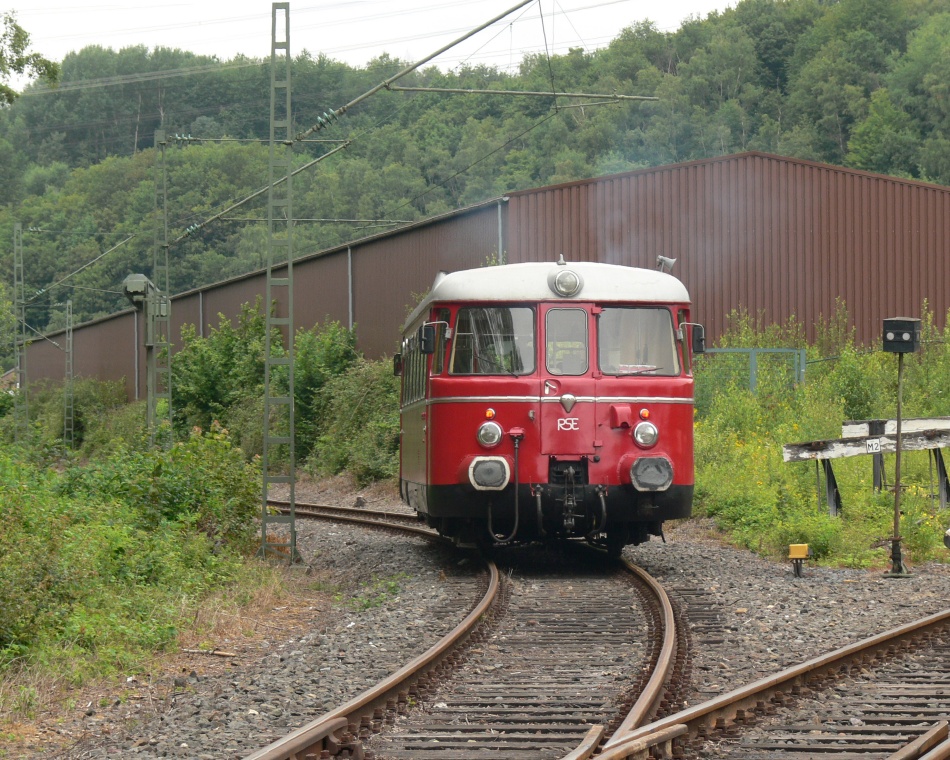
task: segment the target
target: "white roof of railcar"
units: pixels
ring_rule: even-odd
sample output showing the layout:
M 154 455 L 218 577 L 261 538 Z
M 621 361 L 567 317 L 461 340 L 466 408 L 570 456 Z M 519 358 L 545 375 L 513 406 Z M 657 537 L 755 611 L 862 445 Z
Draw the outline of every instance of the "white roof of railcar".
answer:
M 559 301 L 689 303 L 689 295 L 684 285 L 675 277 L 662 271 L 593 262 L 532 262 L 507 265 L 491 266 L 439 275 L 425 298 L 414 310 L 405 323 L 407 327 L 435 302 L 516 302 Z M 580 274 L 584 286 L 572 297 L 560 297 L 549 288 L 548 279 L 553 272 L 568 269 Z

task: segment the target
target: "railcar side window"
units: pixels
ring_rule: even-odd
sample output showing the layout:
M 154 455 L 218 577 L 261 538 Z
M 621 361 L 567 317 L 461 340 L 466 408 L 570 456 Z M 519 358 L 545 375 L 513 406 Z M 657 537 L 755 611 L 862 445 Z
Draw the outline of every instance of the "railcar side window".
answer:
M 588 371 L 588 313 L 580 309 L 552 309 L 547 312 L 545 324 L 546 348 L 546 368 L 552 375 L 581 375 Z
M 675 376 L 680 375 L 680 361 L 671 314 L 667 308 L 604 307 L 598 318 L 598 335 L 599 365 L 602 373 L 616 375 L 634 375 L 641 374 Z
M 683 365 L 686 370 L 686 374 L 690 376 L 693 374 L 690 356 L 690 338 L 689 328 L 685 325 L 688 321 L 688 314 L 685 309 L 680 309 L 677 313 L 677 322 L 680 348 L 679 346 L 680 355 L 683 359 Z
M 466 307 L 459 310 L 453 335 L 450 368 L 451 374 L 502 374 L 521 375 L 533 373 L 535 369 L 534 315 L 532 309 L 525 307 Z
M 401 392 L 401 404 L 405 405 L 423 399 L 426 391 L 426 370 L 427 356 L 422 354 L 417 332 L 414 331 L 411 335 L 403 340 L 402 346 L 403 370 Z
M 431 375 L 440 375 L 443 371 L 446 342 L 446 328 L 450 315 L 449 309 L 444 308 L 437 311 L 435 319 L 436 339 L 436 346 L 432 361 L 431 370 Z

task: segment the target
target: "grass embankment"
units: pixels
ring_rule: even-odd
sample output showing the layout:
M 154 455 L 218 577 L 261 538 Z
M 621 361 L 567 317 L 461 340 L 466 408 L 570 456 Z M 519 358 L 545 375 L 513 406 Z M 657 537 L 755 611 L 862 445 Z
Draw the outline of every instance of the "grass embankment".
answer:
M 19 721 L 31 719 L 56 696 L 92 680 L 145 672 L 156 654 L 179 649 L 183 641 L 214 640 L 215 628 L 228 618 L 240 620 L 242 608 L 263 600 L 269 604 L 282 593 L 280 575 L 271 567 L 246 559 L 254 555 L 253 519 L 259 511 L 260 470 L 230 443 L 225 432 L 217 427 L 207 434 L 197 432 L 168 451 L 121 449 L 98 463 L 54 469 L 29 460 L 24 451 L 13 448 L 0 452 L 0 670 L 0 714 Z

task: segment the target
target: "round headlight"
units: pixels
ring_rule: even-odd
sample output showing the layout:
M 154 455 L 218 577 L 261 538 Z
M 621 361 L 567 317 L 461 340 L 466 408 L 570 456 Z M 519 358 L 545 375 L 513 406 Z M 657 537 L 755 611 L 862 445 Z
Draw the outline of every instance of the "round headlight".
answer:
M 580 276 L 575 272 L 571 270 L 564 270 L 557 273 L 554 279 L 554 289 L 558 295 L 565 297 L 569 297 L 578 293 L 581 287 L 582 283 Z
M 488 448 L 496 446 L 501 440 L 503 436 L 503 432 L 501 426 L 495 422 L 485 422 L 478 428 L 477 437 L 480 444 Z
M 653 446 L 656 442 L 658 438 L 658 429 L 653 423 L 647 422 L 641 422 L 635 427 L 633 435 L 634 439 L 640 446 L 647 447 Z

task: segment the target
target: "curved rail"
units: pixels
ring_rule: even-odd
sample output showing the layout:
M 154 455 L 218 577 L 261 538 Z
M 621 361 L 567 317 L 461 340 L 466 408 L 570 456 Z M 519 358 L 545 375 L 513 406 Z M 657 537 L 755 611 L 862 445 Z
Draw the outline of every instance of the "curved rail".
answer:
M 335 732 L 355 722 L 359 725 L 361 716 L 377 707 L 384 706 L 387 700 L 393 697 L 470 634 L 485 613 L 496 599 L 500 586 L 500 577 L 496 564 L 487 562 L 490 577 L 487 591 L 481 600 L 460 624 L 430 649 L 378 684 L 340 706 L 267 746 L 247 756 L 244 760 L 288 760 L 298 757 L 304 757 L 309 751 L 318 754 L 331 745 L 338 747 L 354 739 L 345 736 L 339 740 L 334 737 Z
M 345 507 L 332 507 L 320 505 L 302 505 L 297 503 L 296 516 L 312 519 L 320 519 L 360 525 L 367 527 L 387 528 L 424 537 L 430 540 L 448 541 L 435 531 L 417 524 L 416 519 L 411 515 L 403 513 L 376 511 Z M 268 504 L 283 512 L 287 512 L 289 503 L 269 499 Z M 393 518 L 398 522 L 389 522 Z
M 672 677 L 677 653 L 677 633 L 672 604 L 663 586 L 645 571 L 623 559 L 624 566 L 650 588 L 657 598 L 661 608 L 663 628 L 663 642 L 657 663 L 646 686 L 626 717 L 604 746 L 608 747 L 619 742 L 633 730 L 655 715 L 663 698 L 666 686 Z
M 844 647 L 767 677 L 671 716 L 628 732 L 615 742 L 609 742 L 599 757 L 605 760 L 619 760 L 630 757 L 646 757 L 646 751 L 657 749 L 657 757 L 671 757 L 669 747 L 673 740 L 687 734 L 697 734 L 700 728 L 707 728 L 721 721 L 732 722 L 740 711 L 752 711 L 771 695 L 784 690 L 794 691 L 811 678 L 830 675 L 850 666 L 851 662 L 860 658 L 869 659 L 881 651 L 886 651 L 913 637 L 927 634 L 950 625 L 950 609 Z
M 351 716 L 382 702 L 408 680 L 438 657 L 451 645 L 444 641 L 371 690 L 256 753 L 248 756 L 245 760 L 285 760 L 307 750 L 323 749 L 326 744 L 334 742 L 333 734 L 351 722 L 343 716 Z M 646 572 L 624 559 L 624 568 L 639 579 L 657 599 L 663 630 L 663 640 L 656 664 L 644 689 L 620 725 L 605 745 L 605 749 L 623 742 L 630 733 L 656 714 L 675 667 L 677 651 L 677 632 L 672 604 L 663 586 Z M 393 528 L 432 538 L 438 535 L 422 526 L 405 525 L 414 518 L 408 514 L 343 507 L 330 507 L 297 503 L 298 513 L 302 516 Z M 562 760 L 584 760 L 593 756 L 604 737 L 604 726 L 593 726 L 579 746 Z M 490 591 L 493 601 L 497 584 L 497 567 L 490 562 L 491 574 Z M 476 608 L 465 620 L 476 619 L 490 605 L 491 601 Z M 286 509 L 290 502 L 268 501 L 276 507 Z M 445 638 L 454 641 L 465 636 L 454 631 Z M 369 695 L 383 688 L 387 694 Z M 396 518 L 400 524 L 380 521 Z
M 645 687 L 624 719 L 604 746 L 605 750 L 613 745 L 618 744 L 635 729 L 655 714 L 664 696 L 667 685 L 672 678 L 676 663 L 677 645 L 677 633 L 674 613 L 671 601 L 662 585 L 644 570 L 624 559 L 623 564 L 628 572 L 636 576 L 655 596 L 660 607 L 663 630 L 663 641 L 657 662 Z M 586 760 L 593 756 L 605 733 L 604 726 L 594 726 L 579 746 L 560 760 Z
M 400 522 L 418 522 L 416 516 L 408 512 L 399 512 L 352 507 L 336 506 L 297 502 L 295 504 L 297 513 L 304 517 L 318 516 L 322 514 L 337 515 L 343 518 L 349 518 L 368 517 L 381 520 L 392 520 Z M 273 499 L 268 499 L 267 503 L 281 510 L 287 510 L 290 505 L 289 501 Z

